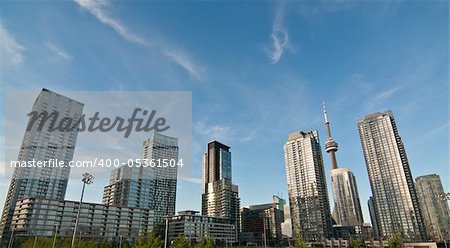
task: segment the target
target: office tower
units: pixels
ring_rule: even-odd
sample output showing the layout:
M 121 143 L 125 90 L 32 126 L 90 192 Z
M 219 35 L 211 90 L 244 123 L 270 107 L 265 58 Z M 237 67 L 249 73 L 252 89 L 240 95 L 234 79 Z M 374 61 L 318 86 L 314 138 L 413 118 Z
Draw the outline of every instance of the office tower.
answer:
M 373 234 L 374 239 L 379 239 L 379 235 L 377 219 L 374 204 L 373 198 L 374 197 L 370 196 L 368 201 L 368 205 L 369 213 L 371 221 Z
M 242 229 L 240 242 L 255 243 L 260 243 L 265 242 L 270 245 L 278 245 L 282 239 L 282 232 L 281 225 L 284 221 L 284 200 L 274 195 L 273 203 L 254 205 L 247 207 L 243 207 L 241 211 L 241 223 Z
M 131 166 L 126 165 L 115 169 L 111 172 L 109 184 L 104 187 L 102 203 L 107 205 L 139 207 L 144 208 L 149 208 L 151 204 L 153 192 L 151 177 L 152 176 L 144 174 L 153 171 L 149 168 L 139 167 L 134 164 Z
M 273 195 L 273 203 L 277 204 L 276 205 L 276 208 L 282 211 L 283 211 L 283 219 L 285 215 L 284 212 L 284 211 L 286 204 L 286 200 L 276 195 Z
M 175 214 L 176 193 L 177 179 L 177 166 L 179 150 L 178 145 L 178 139 L 157 133 L 153 133 L 152 137 L 144 141 L 143 145 L 144 147 L 141 163 L 147 163 L 147 166 L 140 166 L 136 163 L 132 165 L 127 165 L 119 168 L 112 171 L 110 178 L 110 183 L 104 188 L 103 199 L 104 204 L 135 207 L 148 208 L 154 210 L 154 219 L 156 224 L 162 224 L 165 216 L 170 216 Z M 175 161 L 174 166 L 163 166 L 163 160 L 170 161 Z M 153 162 L 155 166 L 148 166 Z M 161 163 L 161 168 L 158 164 Z
M 231 156 L 230 147 L 227 146 L 217 141 L 210 141 L 207 146 L 207 150 L 203 156 L 202 208 L 202 215 L 227 218 L 231 220 L 236 226 L 236 238 L 239 231 L 239 218 L 240 200 L 238 194 L 238 186 L 233 184 L 232 183 Z
M 325 103 L 323 106 L 327 137 L 327 140 L 325 144 L 325 151 L 330 154 L 331 168 L 331 182 L 335 205 L 335 220 L 337 225 L 344 226 L 348 226 L 361 227 L 356 229 L 362 230 L 361 229 L 363 221 L 361 206 L 355 178 L 353 173 L 348 168 L 339 168 L 336 159 L 336 153 L 338 149 L 338 144 L 333 139 L 331 135 L 331 130 Z
M 77 123 L 80 119 L 84 105 L 79 102 L 44 88 L 40 93 L 33 104 L 32 111 L 35 115 L 31 115 L 22 142 L 18 156 L 17 161 L 36 161 L 47 162 L 51 159 L 60 161 L 64 161 L 65 167 L 52 166 L 36 167 L 16 167 L 14 170 L 6 199 L 0 224 L 0 233 L 2 242 L 7 241 L 10 234 L 12 217 L 17 200 L 27 197 L 39 197 L 52 198 L 62 200 L 65 196 L 70 170 L 67 163 L 72 160 L 78 133 L 77 127 L 70 130 L 51 130 L 52 127 L 64 126 L 65 120 L 73 119 L 73 123 Z
M 416 177 L 415 187 L 416 185 L 417 194 L 422 212 L 424 222 L 430 238 L 435 241 L 439 241 L 450 240 L 450 211 L 440 177 L 439 175 L 435 174 Z
M 303 238 L 309 242 L 319 242 L 324 239 L 332 236 L 330 209 L 323 160 L 317 131 L 303 131 L 290 134 L 284 146 L 285 162 L 287 179 L 291 218 L 293 233 L 294 238 Z
M 387 239 L 399 231 L 406 241 L 416 241 L 426 239 L 426 234 L 418 200 L 415 189 L 413 179 L 403 143 L 398 131 L 392 112 L 388 112 L 376 113 L 369 115 L 359 120 L 358 127 L 373 196 L 373 204 L 377 221 L 380 238 Z

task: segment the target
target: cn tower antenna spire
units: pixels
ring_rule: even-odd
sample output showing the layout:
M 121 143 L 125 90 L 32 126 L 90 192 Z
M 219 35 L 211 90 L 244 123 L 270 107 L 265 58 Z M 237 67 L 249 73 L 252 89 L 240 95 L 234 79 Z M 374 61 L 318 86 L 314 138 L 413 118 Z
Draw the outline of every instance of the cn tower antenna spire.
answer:
M 328 118 L 326 107 L 324 100 L 323 102 L 323 109 L 325 121 L 325 124 L 329 123 Z
M 331 163 L 332 169 L 337 169 L 338 167 L 335 153 L 338 149 L 338 145 L 333 139 L 331 135 L 330 122 L 329 124 L 328 115 L 326 108 L 325 102 L 323 102 L 323 108 L 325 123 L 327 135 L 327 140 L 325 144 L 325 151 L 330 154 Z

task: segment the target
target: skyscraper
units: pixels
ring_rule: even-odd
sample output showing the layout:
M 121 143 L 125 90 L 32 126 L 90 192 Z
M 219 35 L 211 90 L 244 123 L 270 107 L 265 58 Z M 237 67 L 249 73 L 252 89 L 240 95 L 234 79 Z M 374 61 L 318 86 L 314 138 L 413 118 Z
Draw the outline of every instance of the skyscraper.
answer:
M 77 122 L 81 117 L 84 104 L 44 88 L 37 97 L 32 108 L 35 115 L 31 115 L 22 142 L 18 156 L 17 161 L 48 161 L 52 159 L 64 161 L 65 167 L 59 167 L 48 166 L 40 167 L 16 167 L 13 173 L 1 219 L 0 226 L 1 241 L 6 241 L 9 237 L 12 217 L 17 200 L 27 197 L 36 197 L 51 198 L 59 200 L 63 200 L 65 196 L 70 170 L 67 163 L 72 160 L 78 133 L 77 128 L 62 131 L 58 130 L 51 130 L 51 127 L 58 127 L 64 118 L 73 120 L 72 124 Z
M 439 241 L 450 240 L 450 211 L 440 177 L 436 174 L 417 176 L 415 186 L 416 186 L 417 194 L 422 212 L 425 225 L 429 236 L 432 240 Z
M 207 150 L 203 156 L 202 208 L 202 215 L 218 217 L 223 217 L 229 219 L 236 224 L 236 229 L 238 234 L 239 218 L 240 200 L 238 194 L 238 186 L 233 184 L 232 183 L 231 156 L 230 147 L 223 144 L 217 141 L 210 141 L 207 146 Z
M 103 198 L 103 204 L 147 208 L 154 210 L 154 214 L 155 224 L 163 224 L 164 216 L 175 215 L 177 176 L 177 166 L 179 150 L 178 145 L 178 139 L 158 133 L 153 133 L 152 137 L 144 141 L 143 146 L 142 164 L 145 160 L 150 165 L 151 161 L 156 166 L 139 166 L 135 164 L 131 166 L 127 165 L 111 171 L 110 182 L 104 189 Z M 175 166 L 158 167 L 158 161 L 168 160 L 176 161 Z
M 377 221 L 380 238 L 388 238 L 400 231 L 406 241 L 416 241 L 426 239 L 426 234 L 412 175 L 410 169 L 404 146 L 396 125 L 392 111 L 388 112 L 376 113 L 369 115 L 359 120 L 358 127 L 370 182 L 373 198 L 373 204 Z
M 368 201 L 368 205 L 369 213 L 371 221 L 373 234 L 374 239 L 379 239 L 379 235 L 377 219 L 374 204 L 373 198 L 374 197 L 370 196 Z
M 327 140 L 325 144 L 325 151 L 330 154 L 331 166 L 331 182 L 334 199 L 335 214 L 334 214 L 337 225 L 344 226 L 349 226 L 362 227 L 363 221 L 361 206 L 355 176 L 348 168 L 338 168 L 335 152 L 336 153 L 338 149 L 338 144 L 332 139 L 330 124 L 328 118 L 328 114 L 324 103 L 323 107 L 325 123 L 326 126 Z
M 303 131 L 290 134 L 284 146 L 285 162 L 287 178 L 289 199 L 293 236 L 297 238 L 301 237 L 310 242 L 319 242 L 328 237 L 332 236 L 330 209 L 323 161 L 319 139 L 317 131 Z

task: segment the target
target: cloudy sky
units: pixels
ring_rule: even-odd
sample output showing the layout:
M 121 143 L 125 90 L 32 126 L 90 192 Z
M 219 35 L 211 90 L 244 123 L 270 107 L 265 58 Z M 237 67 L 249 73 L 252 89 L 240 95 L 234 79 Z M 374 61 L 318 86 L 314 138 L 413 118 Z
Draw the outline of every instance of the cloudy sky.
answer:
M 132 1 L 76 0 L 70 1 L 3 1 L 0 10 L 0 79 L 2 98 L 11 90 L 35 91 L 36 96 L 42 87 L 58 91 L 192 91 L 192 132 L 193 136 L 192 177 L 180 180 L 177 198 L 177 210 L 201 208 L 201 156 L 208 141 L 217 139 L 232 147 L 233 181 L 239 185 L 242 206 L 269 202 L 273 194 L 287 195 L 283 151 L 283 145 L 289 132 L 318 129 L 323 145 L 325 138 L 321 101 L 327 102 L 333 135 L 340 147 L 337 157 L 339 165 L 350 168 L 356 174 L 366 222 L 370 222 L 367 212 L 366 202 L 371 193 L 356 124 L 358 119 L 373 112 L 392 110 L 405 145 L 414 177 L 432 173 L 440 173 L 445 189 L 449 193 L 449 92 L 448 1 Z M 99 203 L 105 181 L 99 180 L 87 188 L 86 200 Z M 78 180 L 71 180 L 66 199 L 78 199 L 81 185 Z M 0 203 L 3 204 L 10 178 L 4 176 L 0 181 Z M 5 146 L 5 124 L 2 122 L 1 145 Z M 324 153 L 325 165 L 329 169 L 329 157 Z M 32 109 L 29 99 L 25 107 Z

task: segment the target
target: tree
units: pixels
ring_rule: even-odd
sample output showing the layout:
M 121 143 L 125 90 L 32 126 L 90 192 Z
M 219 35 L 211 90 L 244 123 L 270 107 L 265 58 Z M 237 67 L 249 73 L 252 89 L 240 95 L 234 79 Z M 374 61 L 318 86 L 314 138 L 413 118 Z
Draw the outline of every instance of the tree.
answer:
M 307 246 L 307 245 L 304 239 L 302 238 L 304 237 L 300 237 L 296 239 L 292 245 L 290 245 L 290 247 L 297 248 L 306 248 Z
M 403 241 L 402 236 L 400 232 L 398 232 L 393 235 L 393 236 L 389 238 L 388 242 L 388 246 L 391 248 L 401 248 L 402 246 Z
M 139 237 L 134 243 L 132 247 L 133 248 L 160 248 L 163 246 L 163 242 L 161 238 L 156 234 L 156 229 L 155 226 L 151 232 L 147 234 L 147 238 L 145 238 L 145 234 L 143 229 L 141 229 Z
M 196 248 L 214 248 L 214 240 L 210 237 L 209 237 L 206 239 L 203 235 L 200 239 L 200 242 L 197 244 Z
M 360 241 L 362 240 L 354 236 L 351 236 L 349 242 L 349 247 L 352 248 L 360 248 L 364 247 L 363 243 Z
M 189 242 L 184 235 L 179 235 L 174 241 L 172 245 L 169 247 L 178 248 L 186 248 L 190 247 Z

